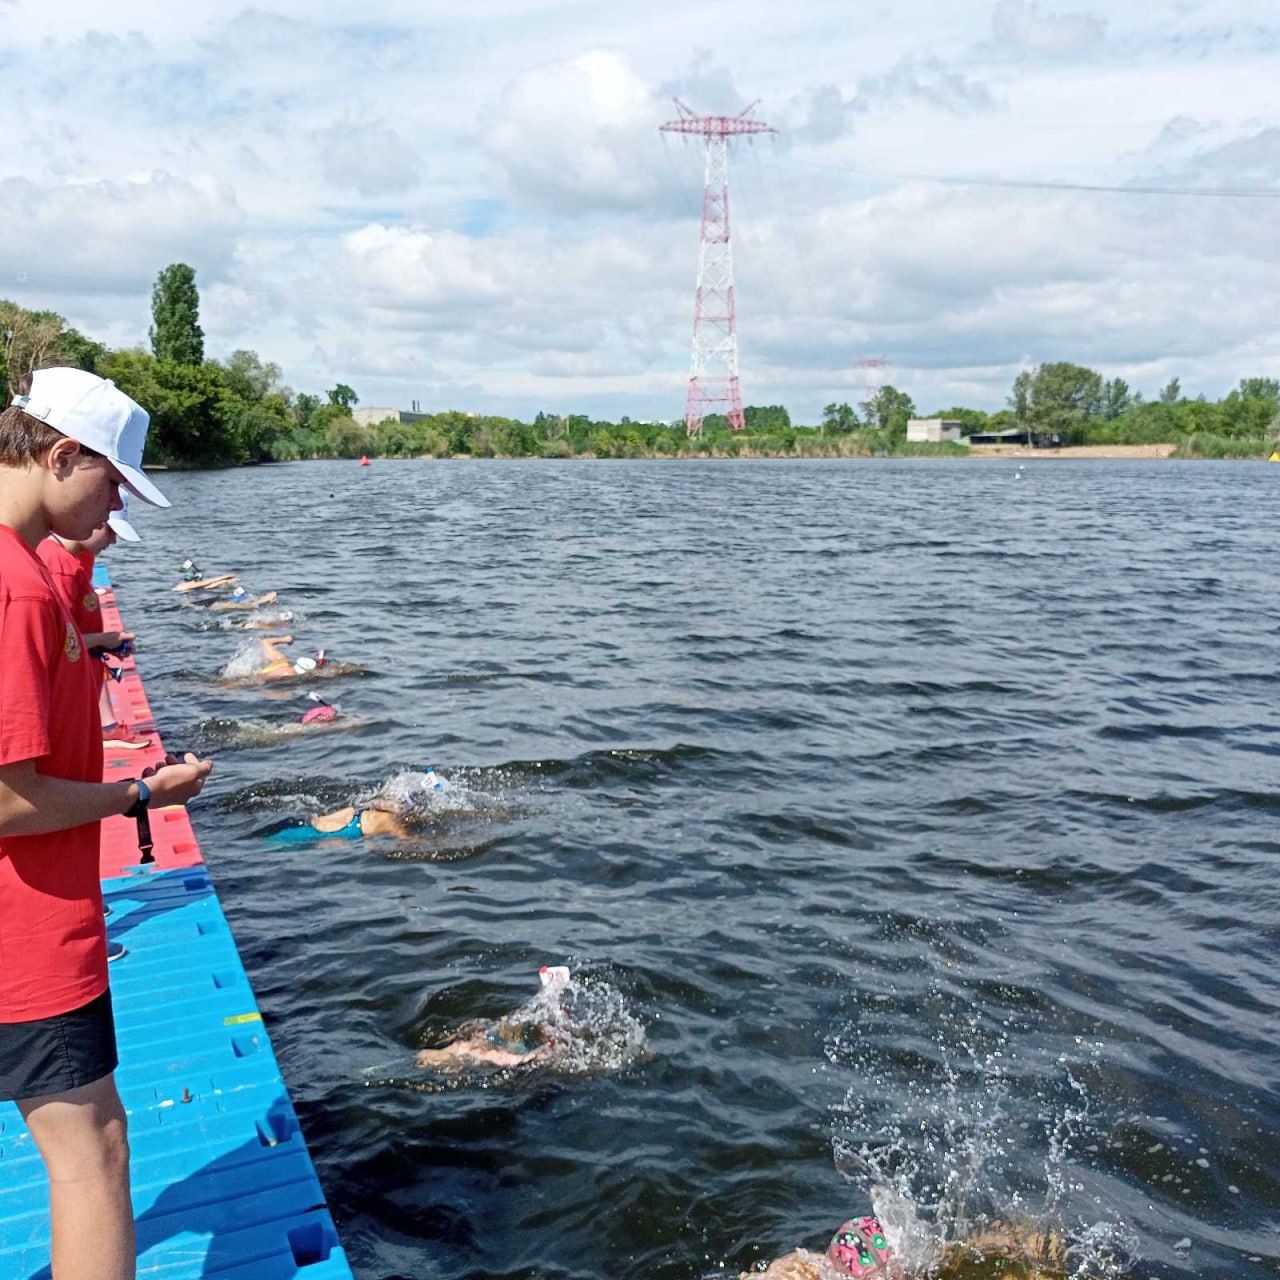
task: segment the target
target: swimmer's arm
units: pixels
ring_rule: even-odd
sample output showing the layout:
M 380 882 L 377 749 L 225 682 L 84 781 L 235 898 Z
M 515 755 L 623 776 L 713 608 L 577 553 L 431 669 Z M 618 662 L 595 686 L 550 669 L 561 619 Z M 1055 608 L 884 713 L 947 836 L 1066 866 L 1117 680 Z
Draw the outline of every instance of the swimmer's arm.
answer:
M 138 798 L 138 787 L 133 780 L 110 783 L 82 782 L 36 773 L 34 759 L 0 766 L 0 837 L 38 835 L 67 830 L 125 813 Z M 166 767 L 146 775 L 155 806 L 182 804 L 200 792 L 212 765 L 189 755 L 187 762 Z
M 232 584 L 236 581 L 236 574 L 225 574 L 190 582 L 180 582 L 171 589 L 176 592 L 188 592 L 194 590 L 203 589 Z
M 348 806 L 328 814 L 316 816 L 310 819 L 310 825 L 320 832 L 329 833 L 340 831 L 350 823 L 356 812 L 354 806 Z

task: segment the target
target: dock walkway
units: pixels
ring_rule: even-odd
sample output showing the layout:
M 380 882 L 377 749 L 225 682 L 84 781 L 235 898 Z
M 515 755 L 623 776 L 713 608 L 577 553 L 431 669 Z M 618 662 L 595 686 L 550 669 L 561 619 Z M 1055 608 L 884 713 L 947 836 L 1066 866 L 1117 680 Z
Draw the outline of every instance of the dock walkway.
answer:
M 184 808 L 153 813 L 154 863 L 140 867 L 134 822 L 113 816 L 102 823 L 101 870 L 110 941 L 123 943 L 127 953 L 109 967 L 122 1063 L 116 1079 L 129 1119 L 140 1276 L 177 1280 L 199 1277 L 245 1280 L 353 1280 L 251 988 Z M 47 1186 L 42 1163 L 15 1106 L 0 1102 L 0 1280 L 48 1280 Z M 129 658 L 123 679 L 111 689 L 121 717 L 152 735 L 155 725 L 135 663 Z M 164 759 L 158 734 L 151 748 L 106 754 L 105 780 L 135 777 L 143 767 Z M 110 578 L 99 565 L 94 584 L 108 589 L 101 597 L 105 628 L 121 626 Z

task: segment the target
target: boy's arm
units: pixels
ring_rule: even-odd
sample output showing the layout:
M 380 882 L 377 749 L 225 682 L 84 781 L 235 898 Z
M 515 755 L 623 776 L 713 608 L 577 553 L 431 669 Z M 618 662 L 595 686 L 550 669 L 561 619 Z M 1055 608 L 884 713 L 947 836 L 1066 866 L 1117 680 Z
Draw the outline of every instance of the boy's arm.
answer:
M 36 773 L 34 759 L 0 766 L 0 837 L 36 835 L 74 828 L 128 811 L 140 792 L 135 781 L 104 783 L 74 781 Z M 144 771 L 154 807 L 184 803 L 200 792 L 212 765 L 189 754 L 184 763 L 172 763 L 153 771 Z
M 136 638 L 133 633 L 120 631 L 92 632 L 82 631 L 82 637 L 84 644 L 87 649 L 103 648 L 109 651 L 117 649 L 124 640 L 132 640 Z
M 115 814 L 123 814 L 137 798 L 138 790 L 133 782 L 102 783 L 82 782 L 37 774 L 34 759 L 0 766 L 0 837 L 43 834 L 78 827 Z

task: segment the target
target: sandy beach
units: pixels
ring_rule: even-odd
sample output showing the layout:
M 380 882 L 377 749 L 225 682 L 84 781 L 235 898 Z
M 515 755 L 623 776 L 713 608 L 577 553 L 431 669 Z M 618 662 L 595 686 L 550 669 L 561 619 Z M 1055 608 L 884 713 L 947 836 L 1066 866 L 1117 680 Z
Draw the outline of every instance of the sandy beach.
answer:
M 1176 451 L 1177 446 L 1172 443 L 1142 445 L 1114 445 L 1070 446 L 1042 449 L 1011 445 L 971 445 L 971 457 L 1023 457 L 1041 459 L 1068 458 L 1167 458 Z

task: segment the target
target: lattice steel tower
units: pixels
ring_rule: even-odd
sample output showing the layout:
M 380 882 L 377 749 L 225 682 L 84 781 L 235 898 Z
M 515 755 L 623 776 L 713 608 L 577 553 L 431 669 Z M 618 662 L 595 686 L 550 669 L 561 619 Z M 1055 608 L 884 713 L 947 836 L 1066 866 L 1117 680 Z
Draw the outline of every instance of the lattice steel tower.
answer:
M 710 413 L 722 412 L 732 430 L 741 430 L 744 424 L 740 389 L 730 229 L 728 139 L 733 136 L 775 132 L 768 124 L 748 117 L 757 104 L 753 103 L 736 116 L 699 116 L 678 100 L 674 100 L 679 117 L 660 126 L 661 131 L 702 136 L 707 147 L 694 320 L 691 370 L 685 409 L 686 432 L 691 438 L 699 435 L 704 418 Z

